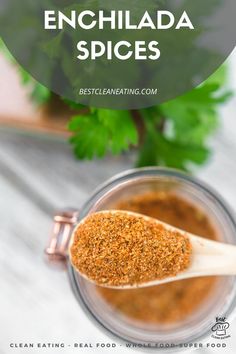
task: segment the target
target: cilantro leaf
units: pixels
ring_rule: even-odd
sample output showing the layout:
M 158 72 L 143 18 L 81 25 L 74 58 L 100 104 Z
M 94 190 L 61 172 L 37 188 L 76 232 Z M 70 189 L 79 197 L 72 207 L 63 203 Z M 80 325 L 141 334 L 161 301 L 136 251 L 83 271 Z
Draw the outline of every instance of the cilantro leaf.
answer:
M 129 111 L 120 111 L 105 109 L 97 109 L 98 118 L 100 121 L 109 132 L 110 134 L 110 148 L 113 154 L 117 154 L 125 150 L 129 149 L 130 144 L 136 145 L 138 140 L 137 130 L 132 119 Z
M 159 165 L 177 168 L 187 170 L 191 162 L 192 163 L 199 165 L 203 164 L 207 159 L 209 155 L 209 150 L 204 146 L 198 144 L 190 143 L 189 144 L 183 143 L 177 140 L 166 138 L 164 131 L 157 130 L 157 124 L 158 120 L 156 116 L 151 115 L 156 111 L 154 110 L 150 111 L 150 110 L 143 110 L 142 113 L 145 120 L 146 129 L 146 133 L 145 138 L 143 144 L 140 148 L 140 153 L 136 165 L 138 167 Z M 160 116 L 159 121 L 160 123 Z
M 86 106 L 83 105 L 79 103 L 77 103 L 65 98 L 63 98 L 64 103 L 73 110 L 79 110 L 86 109 Z
M 96 156 L 97 157 L 101 157 L 105 154 L 109 137 L 109 133 L 107 129 L 105 129 L 102 123 L 97 119 L 97 115 L 94 113 L 88 115 L 82 116 L 75 116 L 69 124 L 69 129 L 75 133 L 70 139 L 71 144 L 74 145 L 74 151 L 76 156 L 80 159 L 85 159 L 83 158 L 91 159 Z
M 217 113 L 218 105 L 227 101 L 231 95 L 231 92 L 222 92 L 221 88 L 224 77 L 223 71 L 218 70 L 215 74 L 202 84 L 184 95 L 163 104 L 159 108 L 161 113 L 168 121 L 172 131 L 169 131 L 169 137 L 176 139 L 180 142 L 185 144 L 190 142 L 196 144 L 203 144 L 206 139 L 218 126 L 218 115 Z M 222 83 L 218 83 L 220 79 Z
M 142 117 L 145 125 L 146 131 L 144 140 L 139 152 L 137 166 L 156 165 L 162 165 L 187 170 L 189 170 L 192 164 L 200 165 L 205 163 L 209 156 L 210 152 L 207 146 L 207 142 L 209 137 L 218 126 L 218 106 L 228 100 L 231 95 L 231 93 L 222 89 L 226 76 L 225 66 L 215 72 L 211 77 L 198 87 L 183 95 L 173 100 L 151 108 L 141 110 Z
M 136 111 L 136 115 L 140 118 L 139 125 L 129 110 L 123 111 L 105 109 L 89 108 L 66 99 L 62 99 L 69 107 L 82 113 L 71 118 L 68 127 L 72 134 L 70 141 L 74 149 L 75 155 L 80 159 L 91 159 L 95 157 L 102 158 L 106 153 L 119 154 L 138 144 L 138 151 L 137 166 L 149 166 L 162 165 L 187 170 L 191 169 L 192 164 L 200 165 L 206 162 L 209 156 L 210 152 L 207 146 L 208 139 L 218 126 L 218 107 L 230 98 L 231 92 L 223 90 L 226 79 L 226 68 L 224 65 L 198 87 L 175 99 L 160 105 Z M 23 83 L 31 88 L 31 98 L 40 105 L 49 101 L 51 97 L 51 91 L 33 79 L 24 69 L 19 66 L 19 70 Z M 59 45 L 61 37 L 56 37 L 43 48 L 49 55 L 54 56 L 52 48 Z M 0 49 L 12 63 L 16 64 L 15 60 L 11 55 L 0 38 Z
M 69 124 L 69 129 L 73 134 L 70 140 L 71 143 L 74 147 L 74 151 L 76 156 L 81 159 L 91 159 L 94 157 L 103 157 L 106 153 L 111 152 L 117 154 L 129 149 L 130 144 L 137 144 L 138 138 L 137 130 L 130 114 L 128 111 L 119 111 L 104 109 L 91 109 L 89 115 L 78 115 L 72 118 Z

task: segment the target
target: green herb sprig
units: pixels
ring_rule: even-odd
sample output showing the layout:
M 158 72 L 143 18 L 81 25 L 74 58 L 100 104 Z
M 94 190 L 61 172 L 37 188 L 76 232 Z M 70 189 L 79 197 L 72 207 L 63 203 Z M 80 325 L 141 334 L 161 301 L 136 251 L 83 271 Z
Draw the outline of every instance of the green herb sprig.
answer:
M 100 158 L 109 153 L 116 154 L 130 150 L 136 145 L 138 152 L 136 167 L 161 165 L 190 171 L 192 165 L 201 165 L 206 162 L 210 154 L 208 146 L 208 139 L 218 126 L 219 117 L 218 110 L 219 105 L 226 102 L 230 97 L 232 93 L 223 89 L 226 76 L 225 67 L 221 67 L 218 71 L 202 84 L 186 94 L 168 102 L 154 107 L 138 110 L 134 112 L 104 109 L 89 108 L 89 112 L 85 116 L 79 114 L 73 117 L 68 126 L 72 134 L 70 141 L 74 149 L 75 155 L 80 159 Z M 141 134 L 139 128 L 141 124 Z
M 219 107 L 231 97 L 232 93 L 225 89 L 225 85 L 227 76 L 226 67 L 223 66 L 202 84 L 184 95 L 160 105 L 135 111 L 102 109 L 98 108 L 87 107 L 85 114 L 85 106 L 63 99 L 64 103 L 74 110 L 82 112 L 73 116 L 70 120 L 68 127 L 72 135 L 70 139 L 75 155 L 79 159 L 86 159 L 101 158 L 110 153 L 116 155 L 136 148 L 137 152 L 136 167 L 161 165 L 178 168 L 190 171 L 193 165 L 203 165 L 209 157 L 210 151 L 208 144 L 209 138 L 219 125 Z M 36 81 L 22 68 L 18 66 L 23 85 L 28 85 L 31 89 L 31 98 L 38 104 L 44 104 L 50 101 L 52 95 L 51 91 Z M 15 65 L 16 62 L 0 39 L 0 49 Z

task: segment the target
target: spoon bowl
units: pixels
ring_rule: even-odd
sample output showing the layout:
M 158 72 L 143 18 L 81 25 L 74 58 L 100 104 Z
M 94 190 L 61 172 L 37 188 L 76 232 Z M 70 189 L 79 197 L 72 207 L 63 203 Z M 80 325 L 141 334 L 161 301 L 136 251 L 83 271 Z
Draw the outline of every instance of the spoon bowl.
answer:
M 189 239 L 192 250 L 190 265 L 185 270 L 180 272 L 176 275 L 141 283 L 122 285 L 98 284 L 97 285 L 109 288 L 118 289 L 130 289 L 154 286 L 166 283 L 195 277 L 225 275 L 236 275 L 236 246 L 219 242 L 206 239 L 177 228 L 161 221 L 148 216 L 129 211 L 121 211 L 126 214 L 124 215 L 141 218 L 146 221 L 151 223 L 155 222 L 157 225 L 170 232 L 176 233 L 176 232 Z M 69 256 L 72 263 L 71 248 L 73 244 L 76 231 L 79 227 L 87 221 L 88 215 L 77 224 L 71 238 L 69 248 Z M 96 214 L 102 214 L 106 215 L 107 213 L 115 215 L 122 212 L 119 210 L 107 210 L 96 212 Z M 79 271 L 80 275 L 95 284 L 97 283 L 91 279 L 85 274 Z

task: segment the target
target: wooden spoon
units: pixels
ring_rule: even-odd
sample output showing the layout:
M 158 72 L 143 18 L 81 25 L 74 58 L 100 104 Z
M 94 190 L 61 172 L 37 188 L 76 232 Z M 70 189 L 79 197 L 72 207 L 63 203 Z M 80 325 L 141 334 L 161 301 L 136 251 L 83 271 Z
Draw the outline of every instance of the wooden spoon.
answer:
M 167 277 L 162 279 L 158 279 L 142 283 L 129 285 L 116 286 L 103 284 L 99 284 L 100 286 L 118 289 L 128 289 L 152 286 L 179 280 L 196 277 L 205 276 L 230 275 L 236 275 L 236 246 L 206 239 L 182 230 L 156 219 L 140 214 L 128 211 L 121 211 L 127 215 L 141 217 L 147 221 L 154 222 L 160 225 L 170 232 L 177 232 L 188 238 L 190 241 L 192 248 L 191 262 L 188 268 L 174 276 Z M 86 222 L 86 216 L 76 227 L 72 235 L 69 248 L 69 252 L 72 245 L 76 229 L 82 224 Z M 105 213 L 113 214 L 120 213 L 120 210 L 110 210 L 108 211 L 101 211 L 98 213 Z M 94 282 L 84 274 L 80 273 L 86 279 Z M 70 251 L 69 254 L 71 258 Z

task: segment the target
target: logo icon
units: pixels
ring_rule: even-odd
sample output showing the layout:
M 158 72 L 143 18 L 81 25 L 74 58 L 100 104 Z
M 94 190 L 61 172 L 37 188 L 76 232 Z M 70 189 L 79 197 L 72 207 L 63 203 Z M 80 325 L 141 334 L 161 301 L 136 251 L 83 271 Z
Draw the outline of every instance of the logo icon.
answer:
M 226 321 L 226 317 L 216 317 L 216 322 L 212 327 L 211 329 L 213 333 L 215 334 L 211 336 L 214 338 L 220 339 L 224 339 L 230 337 L 230 335 L 227 335 L 227 329 L 229 328 L 230 324 Z

